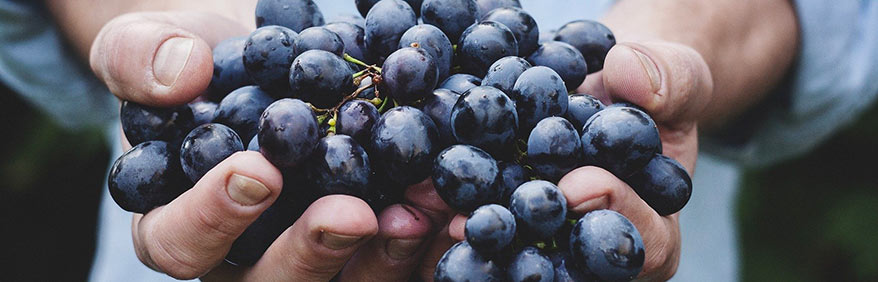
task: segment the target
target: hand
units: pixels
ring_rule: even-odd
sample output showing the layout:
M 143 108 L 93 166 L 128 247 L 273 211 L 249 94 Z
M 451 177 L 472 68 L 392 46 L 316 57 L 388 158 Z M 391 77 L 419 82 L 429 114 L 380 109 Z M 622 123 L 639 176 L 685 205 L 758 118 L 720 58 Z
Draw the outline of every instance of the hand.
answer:
M 439 239 L 431 240 L 434 233 L 446 224 L 450 209 L 442 203 L 429 184 L 414 185 L 406 193 L 407 199 L 419 209 L 406 205 L 392 205 L 376 216 L 366 203 L 355 197 L 339 195 L 326 196 L 313 203 L 296 222 L 273 243 L 258 262 L 251 267 L 235 267 L 222 262 L 234 240 L 276 200 L 283 186 L 281 173 L 257 152 L 239 152 L 226 159 L 211 170 L 189 190 L 167 205 L 155 209 L 144 215 L 134 214 L 132 232 L 138 258 L 150 268 L 180 279 L 201 278 L 205 280 L 262 280 L 325 281 L 337 276 L 342 281 L 406 281 L 419 266 L 434 266 L 439 257 L 452 243 L 445 231 Z M 92 46 L 89 60 L 94 71 L 119 98 L 150 105 L 165 106 L 181 104 L 196 98 L 207 88 L 212 72 L 211 46 L 227 37 L 247 34 L 248 27 L 215 14 L 191 12 L 128 13 L 107 23 L 101 30 Z M 425 252 L 432 262 L 421 264 Z

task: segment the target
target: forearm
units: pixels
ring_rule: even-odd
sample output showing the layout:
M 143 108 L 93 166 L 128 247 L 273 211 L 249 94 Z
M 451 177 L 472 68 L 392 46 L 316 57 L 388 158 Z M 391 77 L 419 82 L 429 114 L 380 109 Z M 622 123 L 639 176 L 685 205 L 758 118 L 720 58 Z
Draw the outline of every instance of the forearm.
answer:
M 217 14 L 226 17 L 251 29 L 255 28 L 255 24 L 253 11 L 256 4 L 256 0 L 248 1 L 233 0 L 223 1 L 197 1 L 153 0 L 131 1 L 93 0 L 70 1 L 66 0 L 46 0 L 46 5 L 61 30 L 76 49 L 77 53 L 83 58 L 87 59 L 93 41 L 102 27 L 113 18 L 126 13 L 148 11 L 170 11 L 174 10 L 187 11 L 197 11 Z
M 618 42 L 652 40 L 663 40 L 688 45 L 701 54 L 710 69 L 714 84 L 713 98 L 699 117 L 701 127 L 715 127 L 735 116 L 762 98 L 777 85 L 787 72 L 795 57 L 798 44 L 798 26 L 792 4 L 787 0 L 730 0 L 712 1 L 690 0 L 668 1 L 636 0 L 625 0 L 619 2 L 602 20 L 616 34 Z

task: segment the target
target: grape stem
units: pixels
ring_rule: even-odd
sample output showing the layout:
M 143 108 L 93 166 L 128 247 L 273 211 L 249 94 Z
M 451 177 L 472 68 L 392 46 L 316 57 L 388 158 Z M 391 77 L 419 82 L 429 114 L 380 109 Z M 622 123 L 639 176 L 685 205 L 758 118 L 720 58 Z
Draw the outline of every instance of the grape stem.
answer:
M 381 68 L 375 65 L 369 65 L 353 57 L 346 53 L 345 54 L 344 52 L 343 57 L 346 61 L 353 63 L 362 67 L 366 68 L 366 70 L 374 70 L 378 72 L 379 73 L 381 72 Z M 355 77 L 357 77 L 356 74 Z

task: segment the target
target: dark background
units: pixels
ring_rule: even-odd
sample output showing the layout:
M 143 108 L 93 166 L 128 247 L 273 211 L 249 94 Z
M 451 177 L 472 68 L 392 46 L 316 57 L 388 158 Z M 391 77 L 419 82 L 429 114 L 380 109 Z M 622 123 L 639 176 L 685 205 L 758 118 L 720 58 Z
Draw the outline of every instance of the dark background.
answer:
M 744 186 L 739 195 L 737 211 L 742 247 L 741 278 L 746 281 L 878 281 L 878 174 L 878 109 L 873 109 L 858 121 L 809 154 L 767 168 L 745 172 Z M 0 84 L 1 141 L 0 150 L 0 230 L 3 245 L 0 249 L 0 281 L 82 281 L 87 279 L 94 249 L 98 205 L 111 155 L 104 134 L 99 128 L 73 132 L 61 128 Z

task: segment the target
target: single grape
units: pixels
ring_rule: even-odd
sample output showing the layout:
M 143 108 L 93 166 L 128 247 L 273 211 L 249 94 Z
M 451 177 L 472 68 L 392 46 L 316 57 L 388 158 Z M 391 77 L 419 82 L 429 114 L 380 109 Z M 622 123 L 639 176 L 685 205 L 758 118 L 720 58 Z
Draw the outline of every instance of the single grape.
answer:
M 413 10 L 407 3 L 400 0 L 389 0 L 385 1 L 380 1 L 371 8 L 365 17 L 365 45 L 369 53 L 370 61 L 377 63 L 381 63 L 388 56 L 397 49 L 402 34 L 411 27 L 417 24 L 417 18 Z
M 369 88 L 366 88 L 358 94 L 357 98 L 364 99 L 371 99 L 369 100 L 376 98 L 375 91 L 376 87 L 368 87 L 369 86 L 373 85 L 373 77 L 371 76 L 367 76 L 362 79 L 361 79 L 360 83 L 357 88 L 360 89 L 365 87 Z
M 221 124 L 213 123 L 208 123 L 195 128 L 187 135 L 182 144 L 180 151 L 180 161 L 184 172 L 192 182 L 196 182 L 211 169 L 231 155 L 236 152 L 244 150 L 244 146 L 239 136 L 230 128 Z
M 324 18 L 318 6 L 311 0 L 259 0 L 256 7 L 256 23 L 257 27 L 262 27 L 272 25 L 277 25 L 286 27 L 296 32 L 299 32 L 307 28 L 315 26 L 320 26 L 324 24 Z
M 430 175 L 434 158 L 440 149 L 438 131 L 430 118 L 418 109 L 407 106 L 399 106 L 385 112 L 372 128 L 372 134 L 368 152 L 375 169 L 382 175 L 403 186 L 414 184 L 422 181 Z
M 570 235 L 571 254 L 574 261 L 587 272 L 592 274 L 604 281 L 629 281 L 635 278 L 640 272 L 644 264 L 645 254 L 643 242 L 640 234 L 633 224 L 626 218 L 617 212 L 609 210 L 596 210 L 587 213 L 577 221 Z
M 324 26 L 324 28 L 339 35 L 342 40 L 344 47 L 344 53 L 362 61 L 368 60 L 366 56 L 367 52 L 364 39 L 365 33 L 363 27 L 347 22 L 332 22 Z
M 505 281 L 506 277 L 504 272 L 500 266 L 478 254 L 465 240 L 457 243 L 447 250 L 437 264 L 434 275 L 434 281 L 441 282 L 468 281 L 472 282 L 481 281 Z
M 515 103 L 500 90 L 489 86 L 479 86 L 464 92 L 451 110 L 450 123 L 452 134 L 457 142 L 472 145 L 482 149 L 499 159 L 507 159 L 511 154 L 513 149 L 519 121 L 515 108 Z
M 578 132 L 570 122 L 560 117 L 549 117 L 540 121 L 531 132 L 527 142 L 527 156 L 529 164 L 533 167 L 535 174 L 547 180 L 557 183 L 564 175 L 583 164 L 582 159 L 582 146 Z
M 135 146 L 120 156 L 115 162 L 109 171 L 108 184 L 110 194 L 114 201 L 123 209 L 130 212 L 145 214 L 154 208 L 168 203 L 191 187 L 191 183 L 186 178 L 180 166 L 179 158 L 177 156 L 178 149 L 163 141 L 146 141 Z
M 252 86 L 245 86 L 234 91 L 225 97 L 220 103 L 217 109 L 213 122 L 222 124 L 234 129 L 242 140 L 248 140 L 256 135 L 259 119 L 263 111 L 275 100 L 267 93 L 262 91 L 260 87 Z
M 295 59 L 290 67 L 289 78 L 289 85 L 294 97 L 309 103 L 319 108 L 334 108 L 345 96 L 353 93 L 353 71 L 342 58 L 332 53 L 322 50 L 310 50 L 301 54 Z
M 531 64 L 522 58 L 514 56 L 508 56 L 500 59 L 493 63 L 489 68 L 481 84 L 487 86 L 492 86 L 499 89 L 508 95 L 511 95 L 515 83 L 521 74 L 526 70 L 531 67 Z
M 644 168 L 625 180 L 643 200 L 655 210 L 659 215 L 664 216 L 678 212 L 685 206 L 691 197 L 692 187 L 691 179 L 685 168 L 677 161 L 664 155 L 658 154 L 651 160 L 647 164 Z
M 495 184 L 498 178 L 499 172 L 496 161 L 483 150 L 469 145 L 453 145 L 440 152 L 433 163 L 432 180 L 436 191 L 448 206 L 459 212 L 470 212 L 483 205 L 495 202 L 499 197 L 499 192 Z
M 381 0 L 355 0 L 355 4 L 360 14 L 365 17 L 371 8 L 373 6 Z M 423 0 L 404 0 L 412 8 L 416 15 L 416 17 L 420 17 L 420 11 Z
M 592 281 L 597 281 L 597 279 L 583 272 L 583 270 L 576 266 L 576 264 L 571 257 L 569 250 L 557 250 L 552 252 L 549 256 L 549 258 L 552 262 L 554 270 L 554 282 L 569 282 Z
M 554 37 L 554 40 L 568 43 L 580 51 L 587 63 L 589 73 L 596 72 L 602 70 L 605 57 L 610 49 L 615 45 L 616 41 L 613 33 L 605 26 L 599 22 L 588 20 L 576 20 L 568 23 L 559 28 Z
M 444 147 L 454 143 L 454 137 L 452 131 L 450 122 L 452 109 L 460 96 L 457 92 L 446 89 L 439 88 L 435 90 L 425 98 L 421 110 L 431 118 L 439 131 L 440 139 Z
M 636 172 L 640 170 L 652 159 L 655 154 L 661 153 L 661 142 L 656 124 L 645 112 L 629 107 L 608 107 L 593 115 L 584 125 L 581 137 L 585 160 L 590 164 L 604 168 L 618 177 L 624 179 L 629 177 Z
M 249 77 L 264 90 L 269 92 L 275 97 L 287 97 L 289 93 L 289 85 L 287 81 L 290 70 L 289 66 L 297 55 L 293 46 L 298 35 L 295 31 L 281 26 L 269 25 L 257 29 L 250 34 L 245 44 L 243 55 L 243 63 Z
M 441 88 L 450 90 L 457 93 L 463 93 L 470 89 L 481 85 L 482 79 L 473 75 L 468 74 L 459 73 L 450 76 L 441 83 L 437 88 Z
M 504 25 L 500 23 L 491 21 L 485 21 L 468 27 L 461 35 L 458 44 L 458 55 L 457 60 L 461 67 L 463 72 L 472 74 L 478 76 L 484 76 L 489 68 L 495 61 L 504 57 L 517 55 L 519 51 L 519 46 L 512 31 Z
M 451 42 L 457 42 L 464 30 L 477 21 L 477 7 L 474 0 L 424 0 L 421 7 L 421 20 L 426 24 L 434 25 L 445 33 Z
M 551 41 L 540 44 L 539 48 L 526 58 L 533 66 L 545 66 L 550 68 L 557 72 L 564 82 L 568 90 L 573 90 L 579 87 L 585 79 L 588 69 L 585 59 L 577 49 L 567 43 L 556 41 Z
M 382 86 L 389 91 L 389 96 L 403 104 L 408 104 L 422 99 L 428 95 L 435 87 L 438 81 L 438 69 L 433 58 L 425 49 L 419 48 L 405 47 L 394 52 L 383 62 L 381 78 L 383 83 Z
M 336 133 L 350 136 L 360 144 L 369 144 L 371 135 L 371 130 L 376 121 L 379 119 L 380 115 L 377 109 L 372 103 L 362 100 L 352 100 L 345 103 L 339 108 L 336 123 Z
M 573 124 L 574 128 L 576 128 L 577 132 L 581 132 L 584 125 L 589 118 L 596 113 L 604 108 L 605 108 L 604 104 L 594 97 L 587 94 L 573 94 L 568 97 L 569 102 L 567 111 L 564 117 Z
M 546 239 L 551 238 L 560 227 L 564 224 L 567 210 L 567 201 L 563 194 L 558 187 L 550 182 L 542 180 L 533 180 L 524 183 L 515 190 L 511 197 L 511 200 L 509 204 L 510 210 L 516 219 L 518 234 L 524 238 L 541 239 Z
M 515 7 L 520 8 L 522 7 L 519 0 L 476 0 L 477 6 L 477 18 L 480 18 L 484 15 L 493 10 L 497 8 L 506 7 Z
M 641 111 L 646 112 L 642 107 L 633 103 L 625 101 L 615 101 L 615 102 L 611 104 L 606 106 L 607 107 L 625 107 L 634 108 Z
M 338 23 L 340 22 L 349 23 L 359 27 L 361 29 L 365 29 L 365 20 L 364 16 L 358 14 L 344 13 L 340 13 L 335 15 L 335 17 L 324 26 L 326 27 L 333 23 Z M 340 36 L 344 37 L 343 35 L 339 34 Z M 335 32 L 339 33 L 338 31 Z
M 371 174 L 369 159 L 365 151 L 354 139 L 346 135 L 333 135 L 321 139 L 317 145 L 308 164 L 310 179 L 314 184 L 318 195 L 344 194 L 362 197 L 366 195 Z
M 255 84 L 246 71 L 243 62 L 243 53 L 247 39 L 248 38 L 243 36 L 230 38 L 222 41 L 215 46 L 212 51 L 213 61 L 213 75 L 210 83 L 208 87 L 208 97 L 213 101 L 219 101 L 232 91 L 243 86 Z
M 554 281 L 554 268 L 551 260 L 538 249 L 531 246 L 527 246 L 516 254 L 512 261 L 507 268 L 507 272 L 509 276 L 509 281 L 518 282 L 550 282 Z
M 297 99 L 284 98 L 275 102 L 266 108 L 259 120 L 258 135 L 258 142 L 260 146 L 260 152 L 272 163 L 279 168 L 288 168 L 297 166 L 308 157 L 316 146 L 318 139 L 318 127 L 315 115 L 310 106 Z
M 156 140 L 167 141 L 173 146 L 179 146 L 185 136 L 190 130 L 196 126 L 193 113 L 191 108 L 187 106 L 181 106 L 166 108 L 148 106 L 129 101 L 123 101 L 120 112 L 121 127 L 129 143 L 133 146 L 147 141 Z
M 211 101 L 204 100 L 200 101 L 196 101 L 186 104 L 191 110 L 193 114 L 193 121 L 195 126 L 196 126 L 212 122 L 216 115 L 216 112 L 218 108 L 218 104 Z
M 500 23 L 504 25 L 512 31 L 518 43 L 518 51 L 517 56 L 526 57 L 537 49 L 539 36 L 539 29 L 536 22 L 532 16 L 520 8 L 514 7 L 503 7 L 494 9 L 481 17 L 480 21 L 492 21 Z
M 470 246 L 485 257 L 490 257 L 510 245 L 514 238 L 516 229 L 514 216 L 505 207 L 495 204 L 490 204 L 481 206 L 471 213 L 465 223 L 465 237 Z
M 412 47 L 422 48 L 428 52 L 432 57 L 437 66 L 440 81 L 445 79 L 449 76 L 454 52 L 452 45 L 447 36 L 440 30 L 434 26 L 427 24 L 420 24 L 410 28 L 401 36 L 399 44 L 399 48 Z
M 497 185 L 501 196 L 497 202 L 507 206 L 510 201 L 512 193 L 522 184 L 530 180 L 529 172 L 522 166 L 513 162 L 508 162 L 502 161 L 497 163 L 500 174 Z
M 556 72 L 549 68 L 541 66 L 537 66 L 528 69 L 523 72 L 515 83 L 510 97 L 515 101 L 517 109 L 519 121 L 519 132 L 526 136 L 541 119 L 551 116 L 561 116 L 567 111 L 568 105 L 568 97 L 564 83 L 560 77 Z
M 309 50 L 322 50 L 327 51 L 339 56 L 343 55 L 345 51 L 345 44 L 341 36 L 334 32 L 322 26 L 317 26 L 304 29 L 298 35 L 298 37 L 293 46 L 296 54 L 301 54 Z

